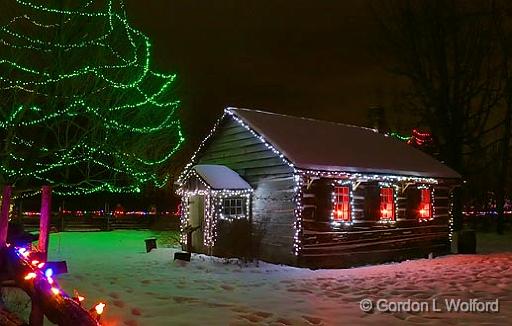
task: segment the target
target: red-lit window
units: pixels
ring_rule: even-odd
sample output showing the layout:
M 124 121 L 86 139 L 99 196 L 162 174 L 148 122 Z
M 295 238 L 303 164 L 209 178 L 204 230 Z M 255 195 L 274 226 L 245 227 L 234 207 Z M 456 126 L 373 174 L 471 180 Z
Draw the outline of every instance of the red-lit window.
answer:
M 419 214 L 419 218 L 424 219 L 430 219 L 432 216 L 431 195 L 431 190 L 429 189 L 420 189 L 420 199 Z
M 394 197 L 393 188 L 386 187 L 388 188 L 381 188 L 380 191 L 380 219 L 385 220 L 395 220 Z
M 350 202 L 350 188 L 347 186 L 336 186 L 334 191 L 335 191 L 334 205 L 333 210 L 333 219 L 336 221 L 349 222 L 351 221 Z

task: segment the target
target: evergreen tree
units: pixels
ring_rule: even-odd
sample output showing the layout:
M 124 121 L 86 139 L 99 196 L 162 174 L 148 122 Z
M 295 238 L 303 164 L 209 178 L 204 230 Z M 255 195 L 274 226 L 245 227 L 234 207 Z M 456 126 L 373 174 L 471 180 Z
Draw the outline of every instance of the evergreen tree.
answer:
M 172 91 L 175 75 L 155 72 L 151 66 L 151 43 L 147 36 L 130 26 L 122 0 L 90 0 L 86 1 L 46 0 L 2 0 L 0 23 L 0 166 L 0 184 L 11 184 L 26 196 L 38 193 L 41 185 L 52 185 L 56 194 L 64 195 L 79 195 L 101 191 L 114 192 L 138 192 L 145 184 L 164 185 L 167 179 L 165 167 L 184 140 L 176 110 L 179 104 Z

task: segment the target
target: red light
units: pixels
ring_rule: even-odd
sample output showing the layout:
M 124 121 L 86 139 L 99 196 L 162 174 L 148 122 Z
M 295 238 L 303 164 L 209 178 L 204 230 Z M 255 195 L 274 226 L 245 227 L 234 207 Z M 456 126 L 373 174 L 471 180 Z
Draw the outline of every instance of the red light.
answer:
M 101 315 L 103 312 L 106 305 L 105 304 L 100 302 L 100 303 L 95 306 L 96 313 L 99 315 Z
M 73 299 L 79 303 L 83 302 L 85 299 L 85 297 L 81 295 L 80 294 L 75 288 L 74 290 L 74 295 Z
M 31 272 L 32 273 L 28 273 L 24 278 L 26 280 L 28 280 L 35 279 L 37 275 L 35 273 Z

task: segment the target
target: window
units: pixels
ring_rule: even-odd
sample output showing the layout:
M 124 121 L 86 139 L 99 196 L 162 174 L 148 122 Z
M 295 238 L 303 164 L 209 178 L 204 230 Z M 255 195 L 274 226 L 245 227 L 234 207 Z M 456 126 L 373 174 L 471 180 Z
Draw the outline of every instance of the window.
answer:
M 244 198 L 236 197 L 234 198 L 225 198 L 223 201 L 222 214 L 224 218 L 242 218 L 246 216 L 246 199 Z
M 431 190 L 429 189 L 420 189 L 420 197 L 419 214 L 419 218 L 422 219 L 428 219 L 432 218 L 431 194 Z
M 394 220 L 395 218 L 394 195 L 394 193 L 393 188 L 387 187 L 380 189 L 380 219 L 383 220 Z
M 333 221 L 347 222 L 351 222 L 350 198 L 350 188 L 347 186 L 336 186 L 334 191 L 335 191 L 334 195 L 333 216 Z

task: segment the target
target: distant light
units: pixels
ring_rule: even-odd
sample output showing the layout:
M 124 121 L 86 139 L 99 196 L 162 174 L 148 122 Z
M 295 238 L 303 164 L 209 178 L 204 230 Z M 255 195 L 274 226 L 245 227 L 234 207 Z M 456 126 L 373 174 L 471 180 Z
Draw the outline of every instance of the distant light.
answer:
M 60 294 L 60 290 L 54 287 L 53 288 L 52 286 L 51 291 L 54 295 L 58 295 Z

